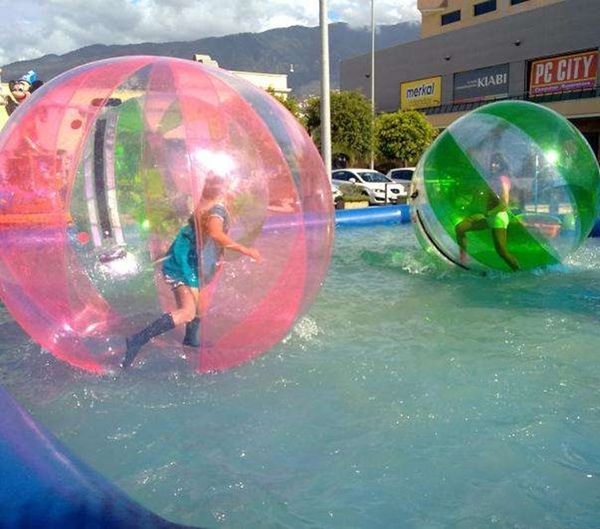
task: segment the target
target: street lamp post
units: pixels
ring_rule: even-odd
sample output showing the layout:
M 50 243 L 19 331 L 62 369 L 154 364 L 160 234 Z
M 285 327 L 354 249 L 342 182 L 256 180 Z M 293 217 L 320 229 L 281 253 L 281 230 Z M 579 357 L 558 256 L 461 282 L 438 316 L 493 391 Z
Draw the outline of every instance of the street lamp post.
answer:
M 322 68 L 321 75 L 321 139 L 322 155 L 328 177 L 331 181 L 331 164 L 332 160 L 331 143 L 330 101 L 330 83 L 329 50 L 328 19 L 327 0 L 320 0 L 320 22 L 322 51 L 321 64 Z
M 371 0 L 371 73 L 370 77 L 371 81 L 371 152 L 370 167 L 372 171 L 374 168 L 374 136 L 375 114 L 375 25 L 374 4 L 374 0 Z

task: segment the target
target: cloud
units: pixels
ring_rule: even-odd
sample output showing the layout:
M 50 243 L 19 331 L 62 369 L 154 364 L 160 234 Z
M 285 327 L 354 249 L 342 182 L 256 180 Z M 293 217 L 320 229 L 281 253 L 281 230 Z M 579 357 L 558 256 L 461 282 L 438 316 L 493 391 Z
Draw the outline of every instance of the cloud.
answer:
M 375 18 L 376 24 L 390 24 L 399 22 L 420 20 L 420 14 L 416 6 L 417 2 L 409 0 L 375 0 L 374 4 Z M 336 14 L 338 19 L 355 26 L 366 26 L 371 24 L 371 3 L 367 0 L 358 1 L 354 0 L 330 0 L 330 4 Z
M 144 42 L 184 41 L 243 32 L 255 32 L 298 24 L 313 26 L 318 24 L 319 5 L 316 0 L 93 0 L 25 0 L 20 0 L 10 9 L 4 9 L 0 27 L 0 64 L 33 58 L 50 53 L 62 54 L 90 44 L 122 44 Z M 329 0 L 329 13 L 332 21 L 343 21 L 355 26 L 370 26 L 370 2 L 366 0 Z M 419 18 L 415 0 L 375 0 L 377 24 L 390 24 Z

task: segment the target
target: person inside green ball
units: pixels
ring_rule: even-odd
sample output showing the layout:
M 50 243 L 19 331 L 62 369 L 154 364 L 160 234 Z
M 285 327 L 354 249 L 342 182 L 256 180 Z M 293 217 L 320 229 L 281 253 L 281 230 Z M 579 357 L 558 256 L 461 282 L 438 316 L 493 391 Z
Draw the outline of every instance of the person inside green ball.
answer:
M 464 266 L 467 261 L 467 232 L 491 229 L 495 249 L 498 254 L 514 272 L 520 269 L 519 263 L 513 254 L 507 249 L 507 237 L 509 222 L 509 203 L 511 187 L 511 181 L 509 176 L 508 165 L 499 154 L 492 157 L 490 168 L 490 177 L 487 182 L 492 192 L 488 196 L 486 212 L 472 215 L 463 219 L 455 227 L 457 242 L 460 248 L 460 263 Z
M 231 222 L 231 217 L 226 205 L 233 198 L 224 191 L 222 182 L 216 178 L 206 182 L 200 202 L 184 226 L 180 229 L 162 261 L 162 272 L 166 283 L 170 286 L 175 298 L 177 309 L 164 314 L 145 328 L 126 339 L 126 352 L 120 367 L 127 369 L 133 362 L 142 347 L 153 338 L 171 330 L 182 324 L 186 325 L 185 335 L 183 345 L 194 347 L 200 346 L 200 318 L 206 309 L 207 301 L 206 287 L 214 278 L 226 249 L 241 253 L 255 261 L 260 261 L 261 257 L 257 249 L 245 246 L 233 240 L 228 234 Z

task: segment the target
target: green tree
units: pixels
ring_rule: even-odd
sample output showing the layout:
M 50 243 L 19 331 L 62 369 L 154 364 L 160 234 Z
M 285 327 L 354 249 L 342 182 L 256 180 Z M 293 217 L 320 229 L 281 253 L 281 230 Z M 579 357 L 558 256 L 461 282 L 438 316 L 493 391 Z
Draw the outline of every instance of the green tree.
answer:
M 390 161 L 399 161 L 406 165 L 416 163 L 426 149 L 437 135 L 436 129 L 427 121 L 422 113 L 413 110 L 382 114 L 377 117 L 376 124 L 376 141 L 378 148 L 378 157 Z
M 281 103 L 289 112 L 293 114 L 296 119 L 302 122 L 302 117 L 300 105 L 298 101 L 294 96 L 290 95 L 286 97 L 276 94 L 274 89 L 270 86 L 267 90 L 267 92 Z
M 372 135 L 372 117 L 370 103 L 361 93 L 357 92 L 340 91 L 331 93 L 331 120 L 332 154 L 336 156 L 342 154 L 348 157 L 352 165 L 359 161 L 364 161 L 370 158 Z M 316 142 L 320 145 L 320 129 L 321 125 L 320 108 L 320 97 L 312 97 L 307 102 L 305 114 L 306 126 L 309 132 Z

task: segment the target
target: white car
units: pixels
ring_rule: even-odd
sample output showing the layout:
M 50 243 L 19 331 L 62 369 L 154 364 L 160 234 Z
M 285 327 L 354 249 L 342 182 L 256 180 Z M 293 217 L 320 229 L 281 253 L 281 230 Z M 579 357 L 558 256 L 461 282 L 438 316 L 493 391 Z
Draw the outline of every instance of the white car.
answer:
M 400 203 L 406 200 L 408 193 L 408 185 L 397 183 L 378 171 L 367 169 L 341 169 L 332 171 L 332 182 L 337 185 L 346 184 L 356 185 L 368 195 L 370 204 Z
M 331 186 L 332 193 L 334 206 L 335 209 L 341 209 L 343 205 L 343 195 L 339 187 L 332 183 Z
M 404 167 L 402 168 L 398 168 L 392 169 L 388 172 L 386 176 L 396 182 L 405 184 L 410 188 L 410 183 L 412 179 L 413 174 L 415 170 L 415 167 Z

